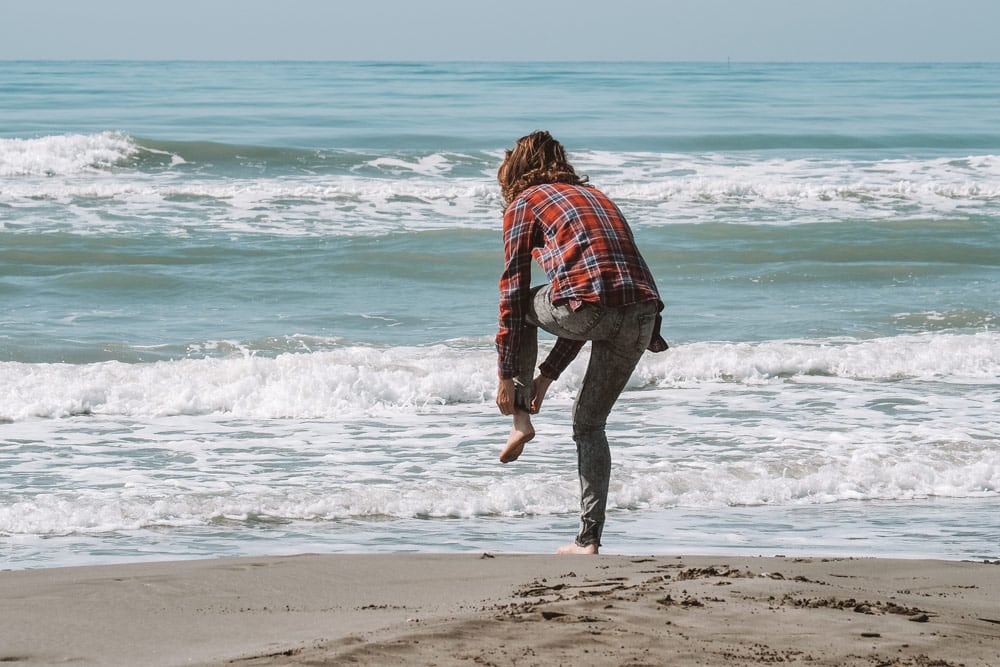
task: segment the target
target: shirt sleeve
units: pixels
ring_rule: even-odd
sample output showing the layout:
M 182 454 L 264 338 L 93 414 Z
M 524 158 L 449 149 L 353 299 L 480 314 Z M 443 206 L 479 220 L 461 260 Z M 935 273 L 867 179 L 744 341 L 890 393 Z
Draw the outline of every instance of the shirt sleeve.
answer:
M 540 372 L 546 377 L 553 380 L 557 380 L 562 372 L 576 357 L 584 345 L 585 341 L 574 340 L 562 338 L 558 338 L 555 344 L 545 360 L 539 367 Z
M 505 265 L 500 280 L 499 326 L 496 341 L 498 356 L 498 374 L 500 378 L 511 378 L 516 376 L 519 370 L 518 357 L 530 294 L 532 240 L 534 223 L 530 208 L 524 200 L 519 200 L 510 205 L 504 215 L 504 233 Z

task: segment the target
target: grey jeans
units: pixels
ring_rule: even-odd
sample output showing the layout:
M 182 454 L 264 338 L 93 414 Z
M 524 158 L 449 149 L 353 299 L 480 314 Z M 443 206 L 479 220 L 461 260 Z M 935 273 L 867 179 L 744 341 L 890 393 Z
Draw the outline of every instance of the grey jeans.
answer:
M 519 354 L 519 372 L 515 380 L 516 402 L 520 405 L 529 405 L 537 353 L 537 326 L 562 338 L 592 341 L 589 365 L 573 406 L 573 438 L 577 447 L 579 476 L 581 489 L 581 528 L 575 542 L 580 546 L 600 545 L 604 525 L 611 466 L 610 450 L 605 431 L 608 416 L 650 341 L 659 307 L 655 301 L 636 304 L 619 308 L 610 308 L 595 304 L 585 304 L 576 312 L 566 305 L 552 305 L 550 285 L 533 288 L 531 305 L 527 317 L 529 325 L 524 333 Z

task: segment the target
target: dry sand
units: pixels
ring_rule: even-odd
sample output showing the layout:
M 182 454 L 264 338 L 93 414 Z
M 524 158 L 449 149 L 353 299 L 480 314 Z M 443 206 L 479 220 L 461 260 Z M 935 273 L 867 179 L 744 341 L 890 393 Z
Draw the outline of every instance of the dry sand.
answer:
M 933 666 L 1000 667 L 1000 563 L 874 559 L 483 555 L 338 555 L 224 559 L 0 572 L 0 663 L 15 665 L 394 665 L 728 665 Z

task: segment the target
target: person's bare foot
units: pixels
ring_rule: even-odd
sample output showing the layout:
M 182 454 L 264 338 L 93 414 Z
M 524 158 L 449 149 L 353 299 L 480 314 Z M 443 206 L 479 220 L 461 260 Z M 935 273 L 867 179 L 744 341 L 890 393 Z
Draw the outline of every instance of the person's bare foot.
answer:
M 559 548 L 556 552 L 559 555 L 594 555 L 598 554 L 598 546 L 595 544 L 591 544 L 584 546 L 577 545 L 575 542 Z
M 520 410 L 514 412 L 514 422 L 507 442 L 498 459 L 503 463 L 508 463 L 514 461 L 520 456 L 523 451 L 525 444 L 534 438 L 535 431 L 530 418 L 530 414 Z

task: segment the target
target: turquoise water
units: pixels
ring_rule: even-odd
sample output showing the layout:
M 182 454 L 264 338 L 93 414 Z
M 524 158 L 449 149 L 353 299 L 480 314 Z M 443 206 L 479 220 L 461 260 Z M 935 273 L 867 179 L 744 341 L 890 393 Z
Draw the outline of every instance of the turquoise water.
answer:
M 611 423 L 615 460 L 606 548 L 612 552 L 787 552 L 815 547 L 831 553 L 997 558 L 1000 433 L 1000 136 L 993 116 L 1000 93 L 1000 65 L 604 63 L 510 64 L 3 62 L 0 69 L 0 547 L 10 567 L 263 552 L 453 550 L 549 551 L 574 533 L 577 490 L 568 412 L 586 355 L 554 386 L 528 454 L 512 467 L 495 463 L 509 425 L 492 406 L 501 201 L 494 175 L 504 148 L 533 129 L 547 128 L 565 143 L 576 166 L 622 205 L 664 295 L 670 352 L 644 357 Z

